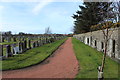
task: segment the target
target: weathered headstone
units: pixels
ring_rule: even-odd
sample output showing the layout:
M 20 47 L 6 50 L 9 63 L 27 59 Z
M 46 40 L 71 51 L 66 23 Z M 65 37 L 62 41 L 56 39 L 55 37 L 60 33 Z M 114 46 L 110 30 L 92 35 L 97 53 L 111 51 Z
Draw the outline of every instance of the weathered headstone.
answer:
M 3 43 L 5 38 L 3 37 L 2 37 L 2 41 Z
M 37 47 L 36 46 L 34 41 L 33 44 L 33 48 Z
M 15 53 L 14 48 L 15 46 L 16 48 L 16 44 L 12 44 L 12 53 L 14 54 Z
M 21 44 L 22 48 L 22 52 L 26 51 L 24 49 L 24 43 L 22 42 Z
M 11 41 L 11 37 L 7 37 L 7 42 L 10 42 Z
M 22 43 L 20 41 L 18 44 L 19 47 L 19 51 L 22 52 Z
M 11 47 L 10 45 L 6 45 L 6 57 L 11 57 L 12 56 Z
M 19 47 L 14 47 L 13 50 L 14 48 L 14 53 L 17 54 L 20 52 L 19 49 Z
M 0 56 L 3 56 L 3 45 L 0 45 Z
M 25 39 L 24 43 L 25 51 L 27 48 L 27 41 Z
M 31 40 L 28 40 L 28 46 L 30 50 L 31 48 Z
M 16 38 L 14 36 L 13 41 L 16 42 Z

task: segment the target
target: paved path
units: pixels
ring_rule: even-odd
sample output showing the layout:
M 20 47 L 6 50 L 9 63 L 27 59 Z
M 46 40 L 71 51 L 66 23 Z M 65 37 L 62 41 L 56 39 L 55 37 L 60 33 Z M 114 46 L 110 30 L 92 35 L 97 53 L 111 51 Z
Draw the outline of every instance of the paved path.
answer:
M 54 54 L 44 62 L 41 64 L 40 64 L 30 67 L 22 69 L 9 71 L 3 71 L 3 78 L 74 78 L 78 72 L 78 62 L 75 56 L 72 45 L 71 38 L 70 38 L 61 46 L 60 46 L 58 50 L 56 50 Z

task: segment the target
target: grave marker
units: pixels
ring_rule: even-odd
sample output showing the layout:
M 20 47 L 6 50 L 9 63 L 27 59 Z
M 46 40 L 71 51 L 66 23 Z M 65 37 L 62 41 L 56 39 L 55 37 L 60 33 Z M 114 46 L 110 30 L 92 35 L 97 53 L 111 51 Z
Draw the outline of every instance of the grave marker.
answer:
M 12 46 L 8 45 L 6 47 L 6 57 L 11 57 L 12 55 L 11 51 L 11 47 Z

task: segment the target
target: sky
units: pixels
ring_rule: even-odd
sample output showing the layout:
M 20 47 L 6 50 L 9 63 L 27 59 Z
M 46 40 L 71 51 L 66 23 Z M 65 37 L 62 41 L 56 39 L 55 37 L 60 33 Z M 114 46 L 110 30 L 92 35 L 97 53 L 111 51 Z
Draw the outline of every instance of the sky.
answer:
M 0 31 L 12 31 L 13 34 L 16 34 L 20 32 L 36 34 L 41 34 L 45 33 L 45 28 L 50 27 L 52 33 L 61 34 L 67 34 L 72 33 L 72 29 L 74 25 L 74 20 L 71 16 L 78 10 L 79 10 L 79 5 L 82 5 L 82 2 L 55 2 L 51 0 L 47 1 L 35 2 L 0 2 Z

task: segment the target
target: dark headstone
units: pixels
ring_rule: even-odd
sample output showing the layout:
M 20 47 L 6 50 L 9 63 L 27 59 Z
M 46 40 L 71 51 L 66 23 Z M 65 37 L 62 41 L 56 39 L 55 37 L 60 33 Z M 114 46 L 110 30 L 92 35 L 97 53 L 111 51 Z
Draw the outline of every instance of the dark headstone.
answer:
M 21 45 L 22 49 L 21 47 L 23 53 L 24 51 L 24 43 L 22 41 Z
M 14 36 L 13 41 L 16 42 L 16 38 Z
M 6 57 L 11 57 L 12 56 L 11 47 L 12 46 L 8 45 L 6 47 L 6 54 L 7 52 Z
M 31 48 L 31 40 L 28 40 L 28 44 L 30 50 Z
M 3 45 L 0 45 L 0 56 L 3 56 Z
M 36 46 L 35 42 L 33 42 L 33 48 L 37 47 Z
M 4 42 L 5 38 L 3 36 L 2 38 L 2 42 Z
M 25 51 L 27 48 L 27 41 L 25 39 L 24 44 Z

